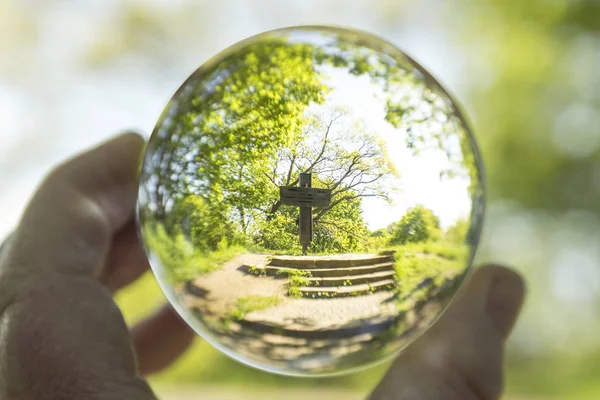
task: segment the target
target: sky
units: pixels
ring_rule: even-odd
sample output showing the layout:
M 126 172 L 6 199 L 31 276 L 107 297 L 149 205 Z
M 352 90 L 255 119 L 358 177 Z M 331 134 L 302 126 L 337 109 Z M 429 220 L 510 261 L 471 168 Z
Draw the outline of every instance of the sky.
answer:
M 460 219 L 468 218 L 471 210 L 471 199 L 468 191 L 469 179 L 460 177 L 444 180 L 440 180 L 440 172 L 452 167 L 443 151 L 425 151 L 416 156 L 406 145 L 406 133 L 404 129 L 396 128 L 385 120 L 385 114 L 383 92 L 365 76 L 358 77 L 350 75 L 342 69 L 327 68 L 326 74 L 329 78 L 327 84 L 333 87 L 324 106 L 311 106 L 310 113 L 322 107 L 326 108 L 336 106 L 351 109 L 352 116 L 365 122 L 367 129 L 376 132 L 384 140 L 391 161 L 400 175 L 398 182 L 401 189 L 392 196 L 392 205 L 378 198 L 364 198 L 363 203 L 363 217 L 370 230 L 383 228 L 396 221 L 411 207 L 422 205 L 432 210 L 440 219 L 441 227 L 445 229 L 453 225 Z

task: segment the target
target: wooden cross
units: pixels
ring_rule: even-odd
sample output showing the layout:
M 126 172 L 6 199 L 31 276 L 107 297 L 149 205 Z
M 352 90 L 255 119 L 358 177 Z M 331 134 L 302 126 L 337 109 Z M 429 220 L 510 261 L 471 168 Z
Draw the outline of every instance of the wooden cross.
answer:
M 299 179 L 299 186 L 280 186 L 280 198 L 281 204 L 285 205 L 298 206 L 300 210 L 299 223 L 300 243 L 302 246 L 303 255 L 306 255 L 307 249 L 313 238 L 313 226 L 312 209 L 316 207 L 320 208 L 324 208 L 329 206 L 331 202 L 331 189 L 326 189 L 312 188 L 312 173 L 301 173 Z

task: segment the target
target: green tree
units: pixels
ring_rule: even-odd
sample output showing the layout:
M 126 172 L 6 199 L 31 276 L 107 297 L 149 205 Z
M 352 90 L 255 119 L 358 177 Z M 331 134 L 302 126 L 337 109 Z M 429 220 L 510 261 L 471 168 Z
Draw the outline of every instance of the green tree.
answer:
M 387 199 L 395 189 L 391 178 L 396 177 L 397 173 L 389 159 L 384 146 L 378 141 L 376 133 L 368 131 L 361 120 L 353 120 L 348 113 L 342 110 L 324 110 L 308 115 L 305 133 L 298 137 L 296 142 L 281 149 L 273 164 L 269 176 L 273 193 L 266 215 L 268 220 L 283 209 L 278 198 L 278 186 L 294 186 L 298 184 L 300 172 L 309 172 L 313 174 L 313 186 L 330 189 L 332 193 L 332 201 L 328 207 L 314 210 L 313 218 L 315 229 L 315 239 L 314 248 L 318 251 L 353 251 L 364 249 L 368 234 L 361 213 L 362 199 L 372 197 Z M 298 215 L 298 208 L 287 211 L 294 220 Z
M 321 103 L 327 90 L 316 70 L 313 61 L 313 46 L 297 43 L 287 43 L 286 38 L 274 37 L 269 40 L 243 47 L 237 52 L 231 51 L 219 62 L 198 70 L 179 91 L 165 110 L 149 145 L 149 158 L 144 162 L 145 191 L 141 196 L 153 211 L 143 213 L 161 221 L 167 221 L 169 213 L 189 209 L 189 205 L 179 205 L 191 196 L 203 207 L 192 214 L 214 222 L 202 222 L 203 227 L 195 226 L 196 245 L 212 247 L 221 239 L 203 234 L 212 231 L 212 236 L 226 235 L 227 229 L 220 221 L 229 221 L 236 224 L 234 231 L 245 233 L 251 216 L 264 202 L 265 194 L 262 189 L 268 187 L 264 170 L 278 149 L 292 141 L 301 133 L 304 122 L 303 116 L 307 105 Z M 176 223 L 178 218 L 171 218 L 171 223 Z M 202 237 L 206 238 L 206 243 L 200 243 Z M 172 225 L 166 224 L 167 229 L 173 229 Z
M 386 119 L 390 124 L 407 132 L 407 145 L 417 153 L 426 149 L 442 149 L 456 167 L 442 173 L 445 177 L 470 176 L 473 196 L 473 220 L 477 220 L 482 193 L 475 151 L 458 112 L 446 100 L 446 94 L 427 76 L 401 55 L 391 57 L 387 46 L 353 37 L 345 33 L 338 36 L 334 34 L 320 46 L 289 40 L 283 35 L 274 35 L 268 39 L 228 50 L 224 57 L 210 62 L 188 80 L 165 111 L 152 143 L 153 157 L 145 163 L 149 189 L 147 195 L 155 208 L 154 216 L 163 220 L 179 201 L 189 195 L 200 196 L 211 218 L 230 222 L 236 235 L 258 238 L 260 243 L 270 243 L 259 231 L 282 210 L 278 195 L 279 186 L 296 186 L 300 172 L 310 172 L 317 176 L 315 186 L 332 189 L 333 195 L 330 207 L 315 210 L 314 219 L 316 230 L 333 233 L 332 225 L 337 223 L 326 216 L 340 207 L 340 212 L 367 197 L 387 199 L 394 188 L 389 178 L 396 173 L 376 133 L 370 131 L 359 121 L 354 120 L 343 110 L 328 110 L 314 106 L 323 103 L 328 90 L 323 73 L 328 68 L 342 69 L 353 75 L 367 75 L 379 86 L 386 100 Z M 364 226 L 355 230 L 358 238 L 363 236 Z M 213 246 L 217 238 L 210 238 L 207 246 Z M 415 97 L 423 104 L 414 106 Z M 286 219 L 277 217 L 278 224 Z
M 354 252 L 365 251 L 369 243 L 369 232 L 362 217 L 362 198 L 354 191 L 350 191 L 345 192 L 350 196 L 347 200 L 341 201 L 335 206 L 329 209 L 329 212 L 321 214 L 319 218 L 315 223 L 314 238 L 310 248 L 312 251 L 325 252 Z
M 470 228 L 470 222 L 466 219 L 460 219 L 453 225 L 446 230 L 445 235 L 445 239 L 450 242 L 460 244 L 470 241 L 468 235 Z
M 229 193 L 236 193 L 252 202 L 259 194 L 254 190 L 259 182 L 246 186 L 238 180 L 248 168 L 260 168 L 262 160 L 274 156 L 274 151 L 288 142 L 302 130 L 304 112 L 309 103 L 321 103 L 328 88 L 322 82 L 313 62 L 313 46 L 297 43 L 288 43 L 284 38 L 274 37 L 269 40 L 243 47 L 237 51 L 230 51 L 216 66 L 214 61 L 198 71 L 188 80 L 165 110 L 151 143 L 152 159 L 145 163 L 152 189 L 149 193 L 158 217 L 162 217 L 170 207 L 175 193 L 192 193 L 214 201 L 221 201 Z
M 369 244 L 369 232 L 362 218 L 362 199 L 351 192 L 354 196 L 350 199 L 339 203 L 322 216 L 314 225 L 313 230 L 314 238 L 309 248 L 310 252 L 327 253 L 355 252 L 366 250 Z M 298 252 L 301 250 L 298 238 L 298 220 L 299 213 L 297 207 L 281 206 L 277 213 L 268 218 L 261 220 L 255 238 L 256 243 L 265 248 L 275 250 L 290 250 Z
M 419 205 L 408 210 L 406 213 L 395 225 L 390 244 L 401 244 L 423 242 L 440 239 L 440 225 L 439 218 L 435 216 L 431 210 Z

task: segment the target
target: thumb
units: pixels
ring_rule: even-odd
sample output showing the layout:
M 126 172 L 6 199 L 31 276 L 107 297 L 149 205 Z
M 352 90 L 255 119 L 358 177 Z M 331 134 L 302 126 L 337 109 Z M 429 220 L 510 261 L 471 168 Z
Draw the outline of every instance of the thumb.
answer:
M 514 326 L 523 302 L 525 290 L 524 280 L 516 273 L 503 267 L 489 266 L 478 269 L 460 292 L 448 310 L 432 328 L 422 337 L 399 355 L 386 375 L 371 395 L 370 400 L 403 399 L 479 399 L 491 400 L 500 398 L 503 388 L 503 361 L 504 343 Z
M 154 399 L 151 389 L 139 375 L 128 329 L 121 313 L 108 290 L 95 279 L 109 254 L 113 235 L 122 229 L 133 214 L 137 189 L 136 175 L 144 142 L 138 135 L 128 134 L 112 140 L 63 164 L 54 170 L 42 184 L 28 206 L 18 227 L 3 251 L 0 272 L 0 398 L 58 399 L 103 398 Z
M 78 274 L 90 277 L 100 275 L 99 266 L 106 258 L 112 236 L 123 228 L 133 215 L 137 193 L 137 174 L 145 141 L 136 133 L 126 133 L 68 161 L 53 170 L 40 186 L 25 211 L 18 227 L 10 241 L 14 250 L 24 255 L 19 269 L 27 269 L 26 273 L 61 272 L 69 275 Z

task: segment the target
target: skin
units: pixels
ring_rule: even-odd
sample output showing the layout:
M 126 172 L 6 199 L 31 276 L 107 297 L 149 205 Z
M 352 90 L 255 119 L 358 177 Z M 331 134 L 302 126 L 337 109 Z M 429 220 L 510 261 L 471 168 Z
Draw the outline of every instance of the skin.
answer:
M 127 133 L 59 165 L 43 181 L 28 205 L 17 228 L 0 249 L 0 399 L 156 399 L 144 377 L 164 369 L 182 354 L 196 336 L 167 304 L 153 315 L 133 328 L 128 328 L 113 298 L 115 293 L 133 282 L 148 270 L 149 266 L 135 230 L 134 209 L 137 192 L 137 174 L 144 146 L 143 137 L 133 133 Z M 499 399 L 503 388 L 503 358 L 504 346 L 522 306 L 525 290 L 523 279 L 515 272 L 499 266 L 485 266 L 477 269 L 459 293 L 454 303 L 434 327 L 400 355 L 370 396 L 369 400 L 406 399 Z

